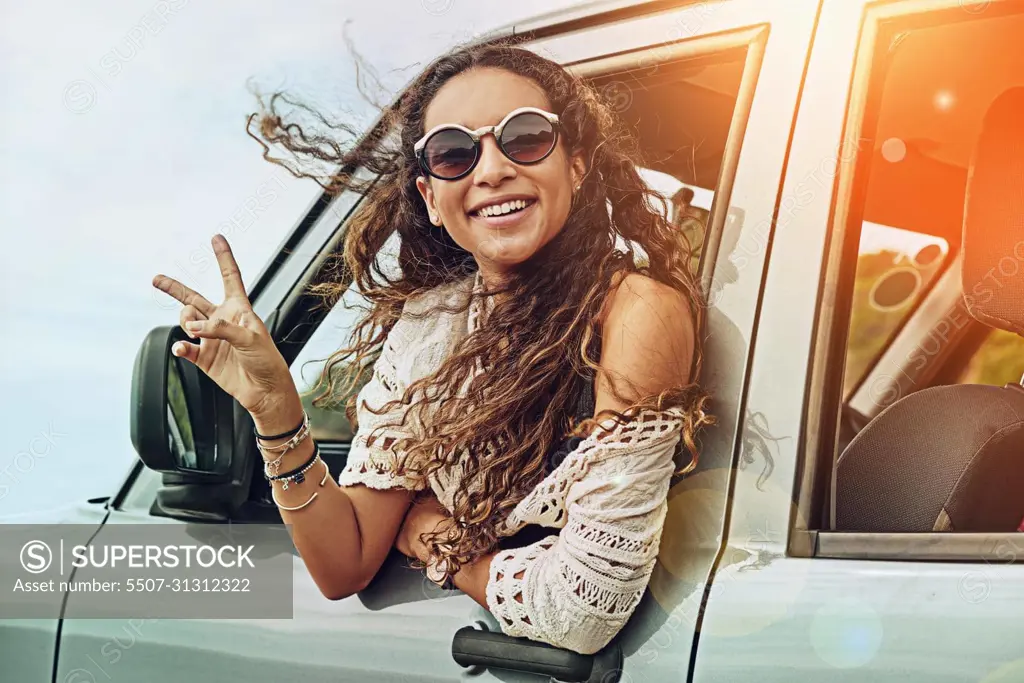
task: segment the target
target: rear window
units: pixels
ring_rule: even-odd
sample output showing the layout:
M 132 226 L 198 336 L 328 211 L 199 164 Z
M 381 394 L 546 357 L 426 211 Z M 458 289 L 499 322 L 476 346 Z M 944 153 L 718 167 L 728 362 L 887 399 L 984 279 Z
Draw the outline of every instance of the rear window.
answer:
M 874 364 L 947 263 L 950 249 L 948 242 L 942 238 L 893 227 L 865 222 L 862 229 L 854 287 L 844 381 L 844 394 L 849 395 Z

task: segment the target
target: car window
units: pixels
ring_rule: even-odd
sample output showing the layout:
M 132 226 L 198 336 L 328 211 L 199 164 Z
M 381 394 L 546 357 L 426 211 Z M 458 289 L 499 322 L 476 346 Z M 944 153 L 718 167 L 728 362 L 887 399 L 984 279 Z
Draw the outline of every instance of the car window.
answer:
M 337 303 L 327 314 L 291 365 L 291 373 L 310 419 L 312 434 L 320 442 L 349 442 L 354 434 L 344 409 L 345 397 L 316 408 L 312 405 L 313 398 L 323 392 L 317 386 L 321 374 L 331 354 L 351 344 L 354 329 L 369 312 L 369 303 L 360 293 L 353 282 Z M 386 242 L 379 258 L 383 268 L 397 267 L 398 239 L 394 238 Z M 365 373 L 363 378 L 352 390 L 357 393 L 369 378 L 369 373 Z M 331 372 L 343 373 L 347 370 L 342 363 Z
M 727 142 L 747 54 L 745 50 L 733 50 L 726 53 L 691 58 L 594 78 L 591 83 L 608 100 L 639 141 L 647 172 L 644 179 L 668 201 L 668 218 L 679 230 L 691 252 L 691 268 L 696 272 L 699 265 L 713 201 L 719 180 Z M 687 102 L 687 107 L 675 106 L 680 102 Z
M 981 384 L 999 386 L 1020 382 L 1024 376 L 1024 338 L 1010 332 L 999 330 L 991 330 L 972 357 L 957 380 L 958 384 Z
M 316 387 L 321 373 L 331 354 L 350 343 L 355 328 L 369 311 L 367 302 L 353 283 L 341 299 L 330 311 L 291 365 L 291 373 L 309 417 L 314 438 L 321 442 L 348 442 L 354 436 L 351 424 L 344 410 L 344 400 L 330 401 L 328 406 L 314 407 L 313 400 L 321 391 Z M 645 168 L 639 168 L 640 175 L 657 194 L 665 200 L 670 220 L 675 216 L 672 198 L 687 188 L 677 179 L 664 173 Z M 380 263 L 397 265 L 397 239 L 386 243 Z M 688 228 L 687 238 L 702 240 L 706 219 L 702 223 Z M 704 203 L 710 207 L 711 192 L 697 188 Z M 356 393 L 370 377 L 366 372 L 362 381 L 352 388 Z M 643 265 L 646 256 L 638 252 L 637 264 Z M 706 217 L 707 209 L 692 207 L 689 211 L 703 211 Z M 691 261 L 696 269 L 699 250 Z M 345 372 L 345 367 L 336 367 L 333 372 Z M 696 197 L 696 190 L 688 193 Z
M 894 37 L 876 45 L 867 90 L 861 101 L 866 102 L 852 182 L 840 269 L 841 279 L 834 288 L 849 311 L 843 382 L 846 396 L 857 385 L 961 248 L 968 173 L 985 116 L 992 102 L 1011 88 L 1024 86 L 1024 54 L 1018 46 L 1024 32 L 1024 16 L 987 14 L 971 17 L 950 13 L 951 23 L 939 24 L 930 17 L 920 25 L 888 26 Z M 1024 369 L 1024 347 L 1016 337 L 992 330 L 960 375 L 959 382 L 997 384 L 1018 381 Z M 884 377 L 875 370 L 866 392 L 884 417 L 885 407 L 929 386 L 927 381 L 914 381 L 912 373 L 922 363 L 941 363 L 943 358 L 920 347 L 897 359 Z M 864 530 L 865 519 L 873 518 L 871 530 L 879 531 L 883 512 L 865 510 L 861 518 L 851 512 L 863 499 L 851 491 L 878 489 L 868 484 L 865 469 L 855 471 L 857 459 L 842 457 L 831 448 L 829 468 L 838 461 L 848 466 L 836 469 L 834 505 L 856 522 L 836 522 L 836 529 Z M 865 428 L 864 415 L 841 411 L 838 439 L 822 443 L 849 445 Z M 856 251 L 848 244 L 856 238 Z M 935 472 L 937 479 L 950 473 Z
M 960 247 L 968 162 L 987 107 L 1002 91 L 1024 81 L 1018 66 L 1024 61 L 1008 54 L 1013 28 L 1023 28 L 1019 17 L 1011 17 L 998 21 L 984 19 L 905 31 L 873 68 L 869 100 L 878 103 L 866 120 L 877 128 L 861 141 L 870 158 L 859 167 L 857 180 L 864 189 L 849 218 L 860 228 L 843 380 L 844 396 L 850 396 Z M 956 44 L 965 50 L 955 60 L 943 54 L 947 44 Z
M 849 396 L 881 354 L 948 262 L 949 244 L 944 238 L 895 227 L 865 222 L 862 227 L 855 278 L 844 378 L 844 395 Z
M 692 269 L 696 272 L 724 155 L 726 141 L 740 85 L 746 51 L 735 51 L 711 58 L 704 57 L 591 79 L 592 84 L 639 137 L 644 165 L 637 170 L 651 189 L 665 201 L 666 216 L 690 244 Z M 352 439 L 352 427 L 344 411 L 345 396 L 331 402 L 331 408 L 313 408 L 312 399 L 321 391 L 315 388 L 328 357 L 349 342 L 354 328 L 368 311 L 366 302 L 352 286 L 326 317 L 291 364 L 291 372 L 310 418 L 313 436 L 320 442 L 346 442 Z M 382 264 L 396 263 L 398 239 L 386 244 Z M 665 104 L 683 99 L 691 103 L 684 115 Z

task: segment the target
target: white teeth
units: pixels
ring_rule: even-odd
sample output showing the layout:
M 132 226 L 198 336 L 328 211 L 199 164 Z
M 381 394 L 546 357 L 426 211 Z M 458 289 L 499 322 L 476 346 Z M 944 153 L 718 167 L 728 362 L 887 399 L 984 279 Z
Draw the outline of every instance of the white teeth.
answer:
M 482 208 L 478 211 L 479 215 L 487 217 L 496 216 L 506 214 L 516 210 L 521 210 L 527 206 L 527 200 L 511 200 L 513 201 L 492 205 Z

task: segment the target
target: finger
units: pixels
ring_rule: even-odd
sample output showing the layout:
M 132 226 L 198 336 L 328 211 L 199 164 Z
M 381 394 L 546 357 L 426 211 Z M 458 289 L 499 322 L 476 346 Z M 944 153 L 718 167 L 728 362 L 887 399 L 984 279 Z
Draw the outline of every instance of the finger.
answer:
M 246 348 L 251 345 L 255 337 L 254 333 L 246 328 L 228 321 L 222 318 L 217 318 L 212 320 L 200 321 L 192 321 L 186 324 L 186 331 L 192 332 L 197 338 L 206 338 L 223 340 L 235 347 Z
M 171 346 L 171 352 L 174 356 L 186 359 L 195 364 L 197 363 L 200 351 L 200 345 L 183 341 L 179 341 Z
M 216 255 L 222 276 L 224 288 L 225 298 L 235 296 L 246 297 L 244 287 L 238 267 L 226 238 L 217 233 L 212 240 L 213 248 Z
M 157 274 L 152 281 L 153 286 L 168 294 L 183 304 L 193 306 L 207 317 L 211 315 L 216 307 L 204 297 L 188 287 L 173 278 L 161 274 Z
M 189 336 L 195 337 L 186 327 L 186 323 L 193 321 L 200 321 L 207 320 L 209 316 L 203 315 L 194 305 L 186 305 L 181 310 L 179 317 L 179 323 Z

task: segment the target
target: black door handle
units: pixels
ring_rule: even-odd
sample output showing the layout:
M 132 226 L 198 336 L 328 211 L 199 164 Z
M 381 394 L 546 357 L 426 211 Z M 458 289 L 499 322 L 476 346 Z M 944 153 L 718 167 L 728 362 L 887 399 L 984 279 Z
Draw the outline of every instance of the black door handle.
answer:
M 622 648 L 616 640 L 601 651 L 592 655 L 581 654 L 547 644 L 476 628 L 471 625 L 457 630 L 452 643 L 452 655 L 454 660 L 463 667 L 475 666 L 504 669 L 548 676 L 560 681 L 579 683 L 618 683 L 621 678 L 623 663 Z

